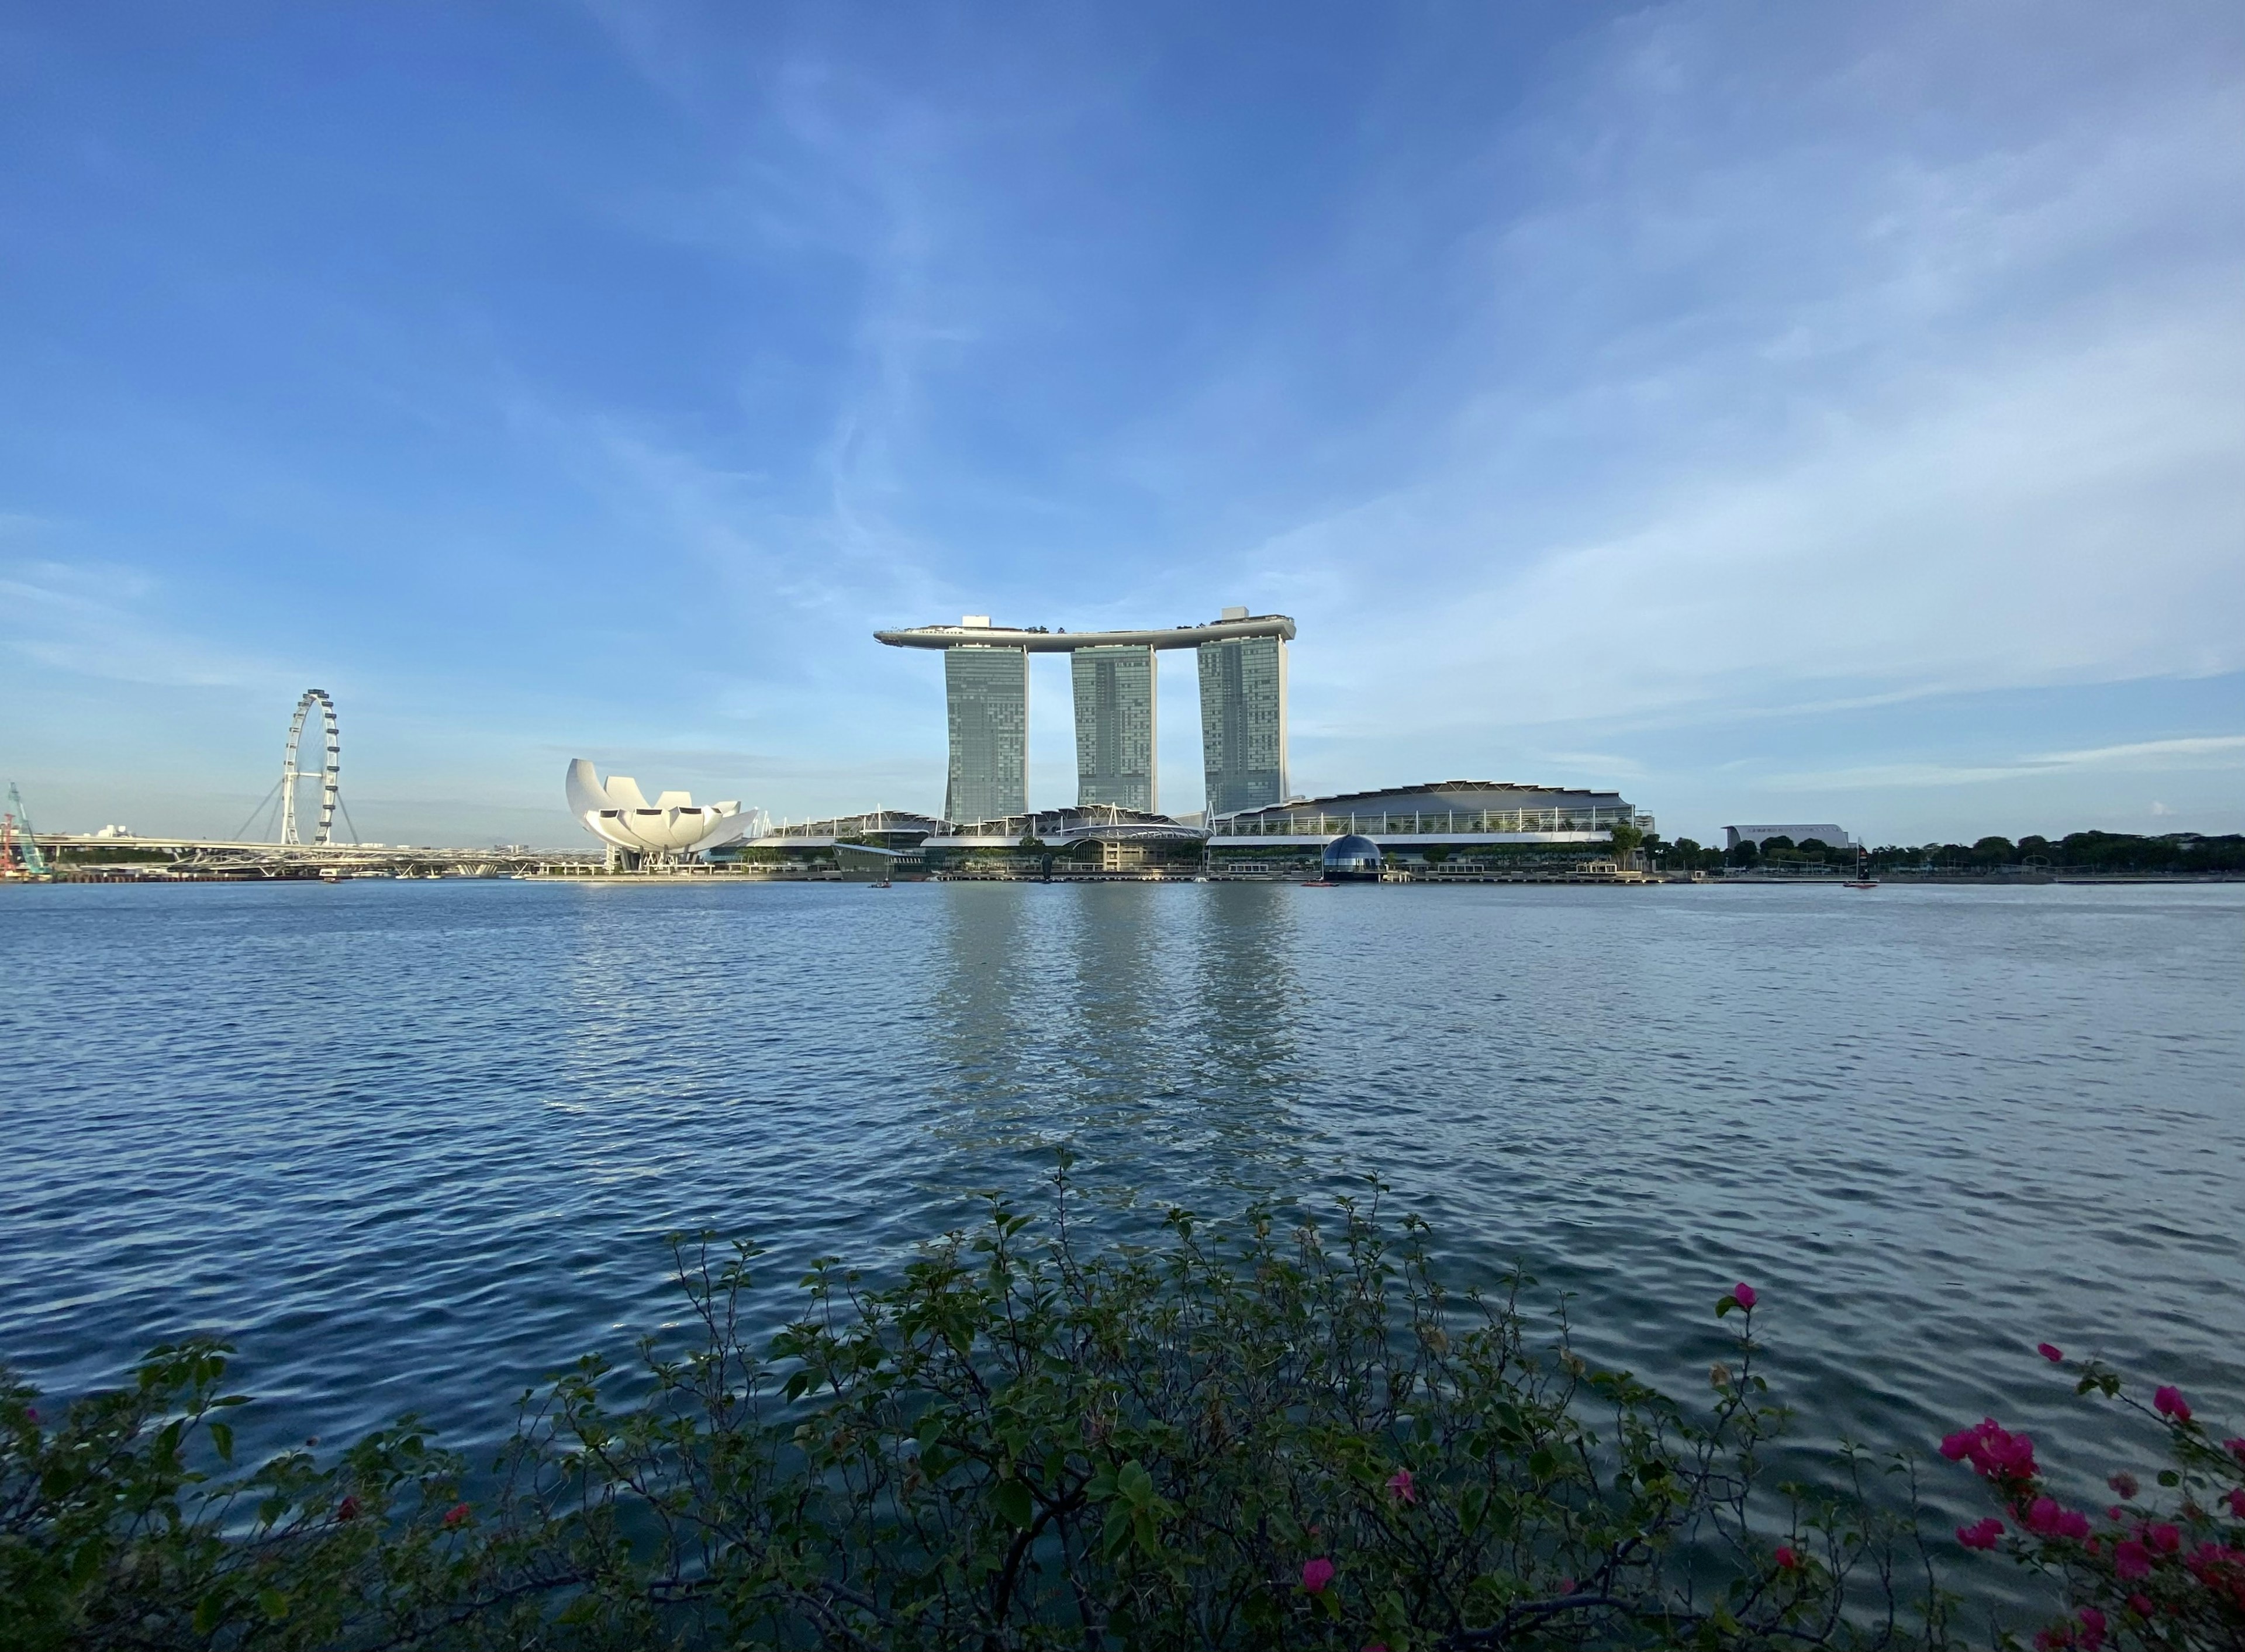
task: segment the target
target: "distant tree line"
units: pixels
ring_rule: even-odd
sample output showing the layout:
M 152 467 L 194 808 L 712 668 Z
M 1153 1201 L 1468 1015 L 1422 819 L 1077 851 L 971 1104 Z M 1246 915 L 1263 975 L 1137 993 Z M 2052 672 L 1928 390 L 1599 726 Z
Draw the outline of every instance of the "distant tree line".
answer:
M 2245 835 L 2208 836 L 2185 832 L 2151 836 L 2092 830 L 2068 834 L 2056 840 L 2031 834 L 2015 841 L 2000 836 L 1984 836 L 1970 844 L 1882 845 L 1868 851 L 1868 866 L 1875 871 L 1989 872 L 2005 869 L 2178 874 L 2245 871 Z M 1798 843 L 1781 835 L 1726 850 L 1681 837 L 1670 843 L 1653 836 L 1643 846 L 1656 867 L 1670 870 L 1712 870 L 1725 868 L 1808 869 L 1821 865 L 1849 868 L 1859 864 L 1859 850 L 1811 838 Z

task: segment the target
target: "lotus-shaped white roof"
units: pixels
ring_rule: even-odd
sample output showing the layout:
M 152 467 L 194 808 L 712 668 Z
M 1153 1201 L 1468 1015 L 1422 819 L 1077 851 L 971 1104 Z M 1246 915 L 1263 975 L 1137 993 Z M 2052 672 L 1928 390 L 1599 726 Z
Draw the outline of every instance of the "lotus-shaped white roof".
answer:
M 689 853 L 720 846 L 744 835 L 753 818 L 743 815 L 737 800 L 696 806 L 686 791 L 664 791 L 650 806 L 633 778 L 615 775 L 601 783 L 590 760 L 576 759 L 567 768 L 565 782 L 569 807 L 588 829 L 609 843 L 636 852 L 666 854 Z

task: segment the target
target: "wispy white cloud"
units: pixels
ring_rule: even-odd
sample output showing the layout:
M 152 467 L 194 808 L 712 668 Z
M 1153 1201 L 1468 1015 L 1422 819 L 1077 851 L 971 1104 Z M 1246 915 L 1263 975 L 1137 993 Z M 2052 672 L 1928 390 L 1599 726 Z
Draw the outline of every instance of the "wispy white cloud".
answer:
M 847 314 L 838 321 L 838 353 L 814 391 L 824 420 L 788 486 L 816 485 L 781 523 L 791 539 L 783 554 L 806 590 L 924 589 L 938 580 L 926 571 L 960 555 L 914 528 L 914 459 L 937 409 L 925 385 L 931 369 L 958 359 L 990 329 L 991 298 L 980 270 L 995 249 L 973 230 L 976 200 L 991 185 L 973 176 L 973 150 L 995 125 L 1038 118 L 1035 97 L 977 103 L 959 86 L 939 91 L 878 70 L 822 32 L 767 17 L 744 30 L 712 18 L 599 4 L 592 8 L 630 63 L 704 135 L 706 179 L 699 186 L 638 193 L 615 208 L 636 229 L 722 249 L 747 266 L 824 263 L 836 273 L 825 287 Z M 611 441 L 616 460 L 675 502 L 702 541 L 736 539 L 748 513 L 736 496 L 718 504 L 722 462 L 641 427 Z
M 1771 789 L 1790 792 L 1882 789 L 1910 789 L 2007 782 L 2076 770 L 2108 768 L 2160 773 L 2192 769 L 2245 768 L 2245 735 L 2168 739 L 2016 758 L 2005 762 L 1974 765 L 1922 762 L 1875 765 L 1777 776 L 1760 782 Z
M 1681 5 L 1633 21 L 1546 112 L 1541 146 L 1514 136 L 1506 152 L 1552 185 L 1547 205 L 1493 221 L 1472 249 L 1489 285 L 1489 320 L 1461 336 L 1457 411 L 1412 476 L 1274 534 L 1241 563 L 1309 605 L 1330 698 L 1303 675 L 1304 725 L 1374 740 L 1387 714 L 1376 686 L 1406 674 L 1418 718 L 1477 728 L 1496 705 L 1508 722 L 1709 718 L 2000 688 L 2215 674 L 2245 667 L 2245 82 L 2234 61 L 2100 75 L 2094 25 L 2069 13 L 2083 56 L 2037 58 L 2045 105 L 1987 107 L 1944 153 L 1918 143 L 1910 112 L 1972 105 L 1981 58 L 1942 15 L 1890 10 L 1868 46 L 1825 38 L 1790 62 L 1750 37 L 1734 8 Z M 1753 90 L 1718 108 L 1704 93 L 1714 62 Z
M 125 567 L 79 565 L 53 561 L 20 562 L 0 572 L 0 645 L 47 670 L 133 684 L 183 687 L 261 687 L 280 692 L 294 677 L 271 662 L 187 633 L 162 618 L 165 593 L 159 582 L 143 571 Z
M 2159 767 L 2181 766 L 2170 760 L 2211 756 L 2221 760 L 2219 766 L 2228 767 L 2245 759 L 2245 735 L 2187 737 L 2121 744 L 2062 753 L 2022 760 L 2033 765 L 2066 767 L 2113 763 L 2147 762 Z

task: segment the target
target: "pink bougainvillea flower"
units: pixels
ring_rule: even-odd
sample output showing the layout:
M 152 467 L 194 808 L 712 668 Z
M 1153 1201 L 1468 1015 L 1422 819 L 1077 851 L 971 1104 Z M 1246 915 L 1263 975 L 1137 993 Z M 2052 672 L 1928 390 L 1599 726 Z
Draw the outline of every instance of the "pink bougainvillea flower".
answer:
M 2041 1536 L 2080 1539 L 2088 1537 L 2089 1527 L 2086 1517 L 2079 1511 L 2067 1509 L 2048 1496 L 2038 1496 L 2030 1506 L 2024 1520 L 2028 1529 Z
M 1981 1520 L 1970 1527 L 1962 1527 L 1957 1529 L 1957 1537 L 1961 1544 L 1970 1549 L 1986 1551 L 1995 1548 L 2004 1530 L 2002 1520 L 1991 1517 Z
M 1975 1459 L 1982 1473 L 1993 1477 L 2025 1479 L 2035 1477 L 2037 1471 L 2031 1439 L 2025 1434 L 2012 1434 L 1995 1427 L 1984 1438 L 1982 1457 Z
M 2218 1500 L 2229 1508 L 2233 1515 L 2241 1520 L 2245 1520 L 2245 1487 L 2237 1487 L 2227 1491 Z
M 1413 1505 L 1417 1501 L 1414 1477 L 1407 1466 L 1399 1469 L 1386 1483 L 1398 1501 L 1406 1506 Z
M 2185 1562 L 2189 1571 L 2201 1585 L 2218 1598 L 2226 1597 L 2226 1606 L 2245 1615 L 2245 1551 L 2210 1540 L 2200 1543 Z
M 2070 1626 L 2059 1625 L 2044 1628 L 2036 1635 L 2034 1643 L 2039 1652 L 2059 1652 L 2063 1649 L 2072 1645 L 2073 1631 Z
M 2191 1408 L 2178 1389 L 2173 1385 L 2162 1385 L 2155 1391 L 2153 1399 L 2154 1410 L 2179 1422 L 2188 1422 L 2192 1417 Z
M 469 1505 L 463 1500 L 450 1508 L 444 1516 L 442 1523 L 446 1528 L 454 1528 L 466 1521 L 470 1513 Z
M 2219 1597 L 2227 1597 L 2228 1607 L 2245 1615 L 2245 1550 L 2208 1540 L 2200 1544 L 2186 1563 L 2193 1576 L 2208 1591 Z
M 1569 1596 L 1575 1593 L 1577 1586 L 1575 1579 L 1570 1576 L 1560 1578 L 1557 1587 L 1558 1594 L 1563 1596 Z
M 1312 1594 L 1321 1594 L 1331 1583 L 1335 1574 L 1335 1567 L 1329 1559 L 1319 1557 L 1307 1561 L 1302 1567 L 1301 1584 L 1304 1590 Z
M 2127 1603 L 2131 1609 L 2147 1619 L 2153 1614 L 2154 1607 L 2151 1598 L 2139 1592 L 2129 1595 Z
M 1750 1310 L 1755 1307 L 1759 1295 L 1750 1284 L 1741 1283 L 1735 1285 L 1731 1294 L 1734 1299 L 1742 1309 Z
M 1780 1569 L 1790 1571 L 1797 1568 L 1801 1563 L 1801 1558 L 1797 1551 L 1790 1545 L 1780 1545 L 1775 1552 L 1775 1561 Z
M 338 1506 L 336 1511 L 336 1520 L 347 1522 L 356 1518 L 361 1510 L 358 1500 L 354 1495 L 346 1495 Z
M 2106 1618 L 2099 1609 L 2092 1606 L 2086 1606 L 2078 1609 L 2077 1615 L 2082 1625 L 2081 1640 L 2084 1648 L 2093 1649 L 2101 1645 L 2106 1631 Z
M 1943 1455 L 1951 1460 L 1968 1460 L 1976 1472 L 1985 1477 L 2004 1480 L 2024 1481 L 2032 1479 L 2038 1473 L 2031 1439 L 2025 1434 L 2014 1435 L 2000 1427 L 1992 1418 L 1985 1418 L 1977 1425 L 1944 1436 L 1940 1447 Z
M 2038 1351 L 2047 1360 L 2054 1364 L 2062 1363 L 2064 1357 L 2061 1351 L 2049 1342 L 2044 1342 L 2038 1344 Z
M 2150 1554 L 2145 1544 L 2134 1539 L 2125 1539 L 2117 1543 L 2114 1549 L 2115 1571 L 2123 1581 L 2133 1581 L 2147 1576 L 2151 1569 Z
M 2125 1471 L 2120 1471 L 2108 1477 L 2107 1485 L 2124 1500 L 2133 1500 L 2140 1493 L 2140 1484 L 2133 1475 Z
M 2144 1527 L 2144 1535 L 2151 1548 L 2157 1553 L 2171 1554 L 2179 1551 L 2181 1533 L 2174 1525 L 2164 1523 L 2154 1523 Z
M 2245 1437 L 2232 1438 L 2222 1442 L 2223 1448 L 2237 1459 L 2241 1466 L 2245 1466 Z

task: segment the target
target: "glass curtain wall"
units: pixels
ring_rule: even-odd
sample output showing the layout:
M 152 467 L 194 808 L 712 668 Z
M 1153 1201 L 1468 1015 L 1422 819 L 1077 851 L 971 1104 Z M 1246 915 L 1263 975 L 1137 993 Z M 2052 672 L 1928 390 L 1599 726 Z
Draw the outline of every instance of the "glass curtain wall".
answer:
M 1082 647 L 1071 654 L 1080 806 L 1113 804 L 1149 813 L 1157 813 L 1156 674 L 1154 651 L 1146 646 Z
M 1286 658 L 1284 640 L 1272 635 L 1201 644 L 1197 648 L 1207 810 L 1211 817 L 1279 804 L 1286 800 Z
M 963 646 L 944 651 L 950 753 L 945 815 L 953 823 L 971 823 L 1025 813 L 1027 806 L 1027 762 L 1028 653 L 1021 648 Z

